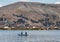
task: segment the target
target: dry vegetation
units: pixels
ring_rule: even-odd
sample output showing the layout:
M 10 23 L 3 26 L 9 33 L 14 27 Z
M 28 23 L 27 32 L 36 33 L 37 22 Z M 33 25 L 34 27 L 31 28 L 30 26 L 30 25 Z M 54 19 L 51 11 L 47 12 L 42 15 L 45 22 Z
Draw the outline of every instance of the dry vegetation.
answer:
M 60 30 L 59 28 L 0 28 L 0 30 Z

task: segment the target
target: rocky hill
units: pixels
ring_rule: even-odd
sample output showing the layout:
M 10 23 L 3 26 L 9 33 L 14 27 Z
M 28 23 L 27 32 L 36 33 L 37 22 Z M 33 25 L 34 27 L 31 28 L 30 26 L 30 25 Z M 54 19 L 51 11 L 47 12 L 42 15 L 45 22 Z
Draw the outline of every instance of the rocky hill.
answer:
M 24 27 L 32 26 L 41 27 L 39 26 L 46 27 L 55 26 L 60 27 L 60 5 L 58 4 L 46 4 L 42 3 L 30 2 L 16 2 L 18 3 L 14 3 L 0 8 L 0 27 L 4 26 L 8 25 L 6 26 L 11 26 Z

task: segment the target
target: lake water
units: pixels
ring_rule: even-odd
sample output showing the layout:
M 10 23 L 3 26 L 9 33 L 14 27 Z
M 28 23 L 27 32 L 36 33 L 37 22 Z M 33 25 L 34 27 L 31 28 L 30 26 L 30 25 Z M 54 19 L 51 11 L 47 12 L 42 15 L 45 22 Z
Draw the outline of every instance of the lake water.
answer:
M 60 30 L 0 30 L 0 42 L 60 42 Z M 28 34 L 28 36 L 19 36 L 17 35 L 21 33 L 21 32 L 25 33 L 26 31 Z

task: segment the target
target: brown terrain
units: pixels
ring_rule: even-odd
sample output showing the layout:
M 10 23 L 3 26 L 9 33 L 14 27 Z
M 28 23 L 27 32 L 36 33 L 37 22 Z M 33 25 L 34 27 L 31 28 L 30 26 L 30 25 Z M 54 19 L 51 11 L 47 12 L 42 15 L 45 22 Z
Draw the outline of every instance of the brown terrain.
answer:
M 0 8 L 0 28 L 5 26 L 14 27 L 34 27 L 32 26 L 37 27 L 46 27 L 44 28 L 51 27 L 60 27 L 60 5 L 58 4 L 46 4 L 42 3 L 30 2 L 16 2 L 18 3 L 14 3 Z

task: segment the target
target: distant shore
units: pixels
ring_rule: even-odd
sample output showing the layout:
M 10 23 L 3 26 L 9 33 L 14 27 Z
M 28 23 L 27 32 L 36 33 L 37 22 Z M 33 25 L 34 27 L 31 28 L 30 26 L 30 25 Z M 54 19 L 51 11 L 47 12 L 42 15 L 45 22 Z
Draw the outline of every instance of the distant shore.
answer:
M 59 28 L 0 28 L 0 30 L 60 30 Z

